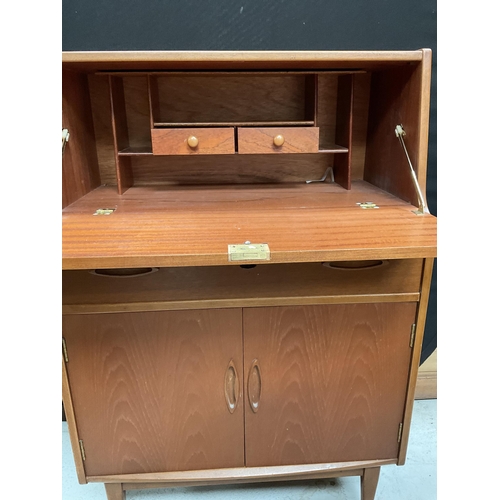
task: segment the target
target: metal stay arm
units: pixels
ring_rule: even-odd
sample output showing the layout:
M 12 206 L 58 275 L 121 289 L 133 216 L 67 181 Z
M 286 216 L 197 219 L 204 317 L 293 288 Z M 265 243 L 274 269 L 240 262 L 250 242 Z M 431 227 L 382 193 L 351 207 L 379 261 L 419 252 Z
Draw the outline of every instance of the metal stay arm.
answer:
M 414 212 L 418 215 L 428 214 L 429 212 L 417 178 L 408 153 L 403 137 L 406 135 L 402 125 L 397 125 L 395 129 L 395 133 L 399 140 L 405 153 L 410 169 L 413 183 L 417 194 L 419 206 L 417 211 Z

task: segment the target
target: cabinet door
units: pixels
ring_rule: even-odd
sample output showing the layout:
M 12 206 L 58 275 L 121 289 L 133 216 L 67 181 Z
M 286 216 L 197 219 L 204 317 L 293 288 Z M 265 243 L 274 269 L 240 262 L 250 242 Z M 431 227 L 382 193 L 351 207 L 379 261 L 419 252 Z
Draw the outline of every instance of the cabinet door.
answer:
M 242 324 L 241 309 L 202 311 L 172 311 L 133 313 L 74 315 L 63 317 L 63 330 L 68 356 L 67 369 L 79 436 L 84 445 L 86 475 L 123 474 L 243 466 L 244 462 L 244 431 L 241 381 L 242 373 Z
M 411 327 L 415 320 L 416 303 L 382 303 L 374 304 L 330 305 L 244 309 L 244 357 L 246 389 L 245 414 L 246 466 L 285 465 L 375 459 L 396 458 L 398 454 L 398 430 L 402 419 L 408 381 L 411 350 L 409 343 Z

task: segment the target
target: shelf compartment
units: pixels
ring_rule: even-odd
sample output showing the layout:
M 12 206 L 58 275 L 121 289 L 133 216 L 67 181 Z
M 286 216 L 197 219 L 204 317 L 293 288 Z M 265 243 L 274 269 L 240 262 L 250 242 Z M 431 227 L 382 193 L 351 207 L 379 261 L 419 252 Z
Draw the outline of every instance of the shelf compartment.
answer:
M 130 157 L 134 179 L 134 186 L 139 187 L 154 186 L 160 190 L 170 186 L 245 185 L 249 187 L 253 184 L 276 184 L 303 183 L 312 179 L 321 179 L 326 169 L 332 166 L 332 154 L 320 154 L 316 153 L 283 155 L 277 154 L 257 154 L 249 155 L 236 153 L 232 155 L 228 154 L 220 155 L 173 155 L 169 156 L 153 155 L 136 155 Z
M 216 124 L 306 122 L 315 122 L 315 87 L 316 75 L 264 75 L 254 76 L 246 74 L 210 75 L 176 75 L 148 76 L 152 129 L 159 124 L 163 126 L 175 126 L 175 124 L 207 123 Z
M 128 147 L 122 150 L 118 151 L 118 155 L 121 156 L 148 156 L 153 154 L 152 149 L 150 146 L 146 146 L 142 147 Z
M 146 156 L 152 156 L 153 154 L 152 148 L 149 146 L 142 147 L 132 147 L 126 148 L 118 152 L 118 156 L 129 156 L 133 157 Z M 336 145 L 331 146 L 327 147 L 326 146 L 321 149 L 318 149 L 317 153 L 329 154 L 348 153 L 348 148 L 342 146 Z

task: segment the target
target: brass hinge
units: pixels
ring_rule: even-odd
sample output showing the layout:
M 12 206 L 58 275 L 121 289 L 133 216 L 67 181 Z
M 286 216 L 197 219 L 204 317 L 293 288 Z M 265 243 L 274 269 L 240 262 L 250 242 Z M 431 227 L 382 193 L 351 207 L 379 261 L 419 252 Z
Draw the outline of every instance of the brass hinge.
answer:
M 83 440 L 79 440 L 79 444 L 81 455 L 84 462 L 86 459 L 84 447 L 83 442 Z
M 410 341 L 410 348 L 413 348 L 414 346 L 416 330 L 416 324 L 412 324 L 411 328 Z
M 69 140 L 70 134 L 68 129 L 62 129 L 62 154 L 64 154 L 65 149 L 66 145 Z
M 373 202 L 368 201 L 366 202 L 360 202 L 356 203 L 360 208 L 365 209 L 376 209 L 380 208 Z
M 403 426 L 403 423 L 401 423 L 399 424 L 398 437 L 398 443 L 400 443 L 401 442 Z
M 64 338 L 62 338 L 62 346 L 64 358 L 66 363 L 68 363 L 68 355 L 67 350 L 66 343 Z

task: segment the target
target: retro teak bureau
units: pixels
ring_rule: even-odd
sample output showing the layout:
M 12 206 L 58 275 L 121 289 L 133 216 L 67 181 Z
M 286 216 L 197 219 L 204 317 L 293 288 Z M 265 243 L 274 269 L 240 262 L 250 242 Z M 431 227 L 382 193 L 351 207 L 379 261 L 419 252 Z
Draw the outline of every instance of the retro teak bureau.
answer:
M 108 500 L 124 499 L 127 489 L 359 475 L 362 500 L 373 500 L 381 465 L 404 464 L 436 242 L 436 219 L 427 210 L 425 196 L 431 64 L 429 49 L 399 52 L 63 52 L 63 217 L 62 221 L 63 259 L 63 398 L 79 482 L 104 482 Z

